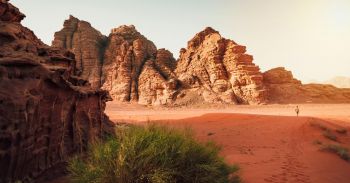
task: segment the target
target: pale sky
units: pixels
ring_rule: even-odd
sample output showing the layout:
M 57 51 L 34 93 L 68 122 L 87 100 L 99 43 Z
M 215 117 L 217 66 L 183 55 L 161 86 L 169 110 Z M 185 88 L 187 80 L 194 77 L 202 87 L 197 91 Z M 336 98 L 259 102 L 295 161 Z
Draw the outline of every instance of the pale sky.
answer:
M 312 80 L 324 81 L 336 76 L 345 76 L 350 77 L 350 0 L 190 0 L 74 0 L 62 0 L 58 1 L 38 0 L 14 0 L 9 1 L 19 8 L 27 17 L 22 23 L 34 31 L 36 35 L 50 46 L 54 33 L 62 28 L 63 22 L 71 14 L 80 19 L 88 21 L 105 35 L 109 35 L 110 29 L 125 24 L 134 24 L 138 31 L 155 43 L 158 48 L 165 48 L 170 50 L 176 58 L 181 47 L 187 47 L 187 41 L 204 28 L 210 26 L 219 31 L 221 35 L 247 47 L 248 53 L 254 56 L 254 62 L 264 71 L 279 66 L 283 66 L 292 71 L 295 76 L 305 82 Z

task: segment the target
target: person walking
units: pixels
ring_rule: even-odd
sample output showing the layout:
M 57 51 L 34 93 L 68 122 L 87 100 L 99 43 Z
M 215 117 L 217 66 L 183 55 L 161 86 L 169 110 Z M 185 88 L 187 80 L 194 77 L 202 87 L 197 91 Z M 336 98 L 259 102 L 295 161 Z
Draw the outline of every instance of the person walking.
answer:
M 296 106 L 295 111 L 298 118 L 298 116 L 300 111 L 298 106 Z

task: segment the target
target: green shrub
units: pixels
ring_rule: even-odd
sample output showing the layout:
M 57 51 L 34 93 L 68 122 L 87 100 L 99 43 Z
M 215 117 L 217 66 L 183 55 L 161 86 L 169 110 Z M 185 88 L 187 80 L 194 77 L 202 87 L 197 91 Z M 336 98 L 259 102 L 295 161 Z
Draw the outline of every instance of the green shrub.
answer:
M 335 153 L 340 157 L 345 160 L 348 161 L 350 161 L 350 156 L 348 152 L 348 149 L 339 145 L 331 144 L 327 144 L 329 145 L 326 145 L 321 149 Z
M 117 138 L 112 138 L 103 143 L 92 145 L 86 158 L 73 158 L 69 164 L 69 169 L 73 182 L 80 183 L 179 183 L 220 183 L 239 182 L 239 179 L 233 174 L 239 169 L 235 166 L 227 165 L 222 158 L 218 156 L 219 148 L 212 143 L 201 144 L 196 142 L 192 136 L 187 131 L 178 131 L 154 125 L 146 127 L 132 127 L 122 130 Z
M 333 141 L 337 141 L 338 140 L 337 136 L 330 131 L 324 131 L 323 134 L 325 137 Z

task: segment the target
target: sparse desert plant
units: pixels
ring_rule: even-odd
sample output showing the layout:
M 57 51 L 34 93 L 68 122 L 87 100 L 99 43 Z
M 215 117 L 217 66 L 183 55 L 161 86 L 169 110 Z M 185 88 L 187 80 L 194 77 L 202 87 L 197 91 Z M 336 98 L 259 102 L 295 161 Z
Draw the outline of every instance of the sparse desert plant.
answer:
M 151 125 L 146 127 L 131 127 L 120 131 L 117 138 L 112 138 L 103 143 L 92 145 L 86 158 L 73 158 L 69 163 L 69 169 L 73 182 L 82 183 L 160 183 L 175 183 L 179 182 L 190 183 L 221 183 L 240 182 L 234 173 L 238 170 L 237 166 L 233 166 L 226 164 L 222 158 L 218 156 L 219 148 L 215 144 L 211 143 L 202 144 L 195 141 L 189 132 L 175 130 L 159 126 Z
M 328 130 L 323 132 L 324 137 L 325 137 L 333 141 L 337 141 L 338 138 L 337 137 L 334 133 L 331 133 L 333 132 Z
M 310 123 L 311 126 L 319 128 L 324 131 L 331 131 L 331 129 L 319 123 L 313 122 Z
M 323 150 L 335 153 L 340 157 L 345 160 L 348 161 L 350 161 L 350 156 L 348 151 L 349 151 L 348 149 L 340 145 L 333 144 L 329 144 L 324 146 L 323 146 L 322 150 Z
M 315 140 L 313 143 L 313 144 L 318 145 L 322 145 L 323 143 L 319 140 Z
M 333 133 L 331 129 L 319 123 L 311 122 L 313 123 L 310 123 L 311 126 L 316 127 L 322 130 L 323 132 L 323 136 L 333 141 L 337 141 L 338 140 L 337 136 Z M 336 131 L 339 133 L 337 130 Z
M 330 131 L 325 131 L 324 133 L 323 131 L 323 136 L 333 141 L 337 141 L 337 136 Z
M 343 128 L 339 128 L 335 130 L 337 133 L 342 134 L 346 134 L 347 133 L 347 129 Z

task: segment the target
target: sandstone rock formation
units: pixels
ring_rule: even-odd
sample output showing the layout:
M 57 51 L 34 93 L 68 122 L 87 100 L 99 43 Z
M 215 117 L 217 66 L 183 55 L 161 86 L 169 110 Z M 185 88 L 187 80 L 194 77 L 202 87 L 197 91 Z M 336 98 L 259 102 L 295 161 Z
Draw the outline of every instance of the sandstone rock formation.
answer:
M 282 67 L 278 67 L 270 70 L 263 73 L 264 79 L 264 83 L 267 89 L 269 103 L 350 103 L 350 89 L 343 89 L 337 88 L 331 85 L 315 84 L 307 84 L 303 85 L 300 81 L 294 78 L 291 72 L 286 70 Z
M 18 180 L 25 182 L 43 182 L 39 179 L 45 174 L 53 177 L 52 172 L 65 163 L 69 156 L 86 150 L 88 144 L 97 140 L 107 134 L 111 133 L 112 125 L 104 114 L 105 102 L 108 98 L 108 92 L 98 89 L 92 89 L 88 82 L 74 75 L 76 72 L 74 56 L 71 52 L 62 49 L 52 48 L 42 43 L 31 30 L 22 26 L 19 22 L 25 17 L 20 11 L 6 1 L 2 0 L 0 4 L 0 123 L 0 182 L 14 182 Z
M 157 105 L 172 104 L 176 96 L 177 88 L 178 84 L 177 80 L 173 71 L 175 67 L 175 60 L 172 55 L 169 51 L 164 49 L 159 49 L 156 54 L 156 58 L 146 61 L 139 77 L 138 82 L 138 93 L 139 99 L 138 103 L 141 104 L 146 105 L 150 104 Z
M 179 61 L 177 63 L 171 53 L 164 49 L 157 50 L 155 45 L 136 30 L 134 26 L 121 26 L 112 30 L 107 40 L 107 46 L 102 49 L 94 48 L 91 51 L 97 50 L 104 51 L 103 56 L 98 63 L 102 63 L 101 70 L 101 87 L 109 91 L 113 99 L 124 102 L 136 102 L 147 105 L 172 104 L 179 95 L 182 98 L 190 96 L 191 92 L 195 92 L 197 97 L 200 95 L 205 102 L 245 103 L 256 104 L 265 102 L 265 92 L 262 82 L 262 76 L 257 66 L 252 63 L 252 56 L 245 54 L 245 47 L 237 44 L 231 40 L 223 39 L 219 33 L 211 28 L 208 28 L 196 35 L 188 44 L 188 49 L 182 49 Z M 65 22 L 63 29 L 55 34 L 55 39 L 52 46 L 67 48 L 71 49 L 75 54 L 79 55 L 79 45 L 89 45 L 89 41 L 69 39 L 76 28 L 74 28 L 79 20 L 72 17 Z M 90 36 L 92 42 L 99 42 L 104 36 Z M 89 26 L 90 31 L 84 30 L 87 32 L 98 32 L 93 28 Z M 82 63 L 91 61 L 83 58 L 81 62 Z M 83 72 L 89 72 L 90 68 L 83 69 Z M 86 78 L 93 82 L 92 79 Z
M 25 19 L 25 15 L 21 13 L 18 9 L 11 4 L 7 3 L 10 0 L 1 0 L 0 3 L 0 21 L 13 22 L 20 22 L 24 17 Z
M 103 59 L 104 49 L 107 43 L 107 38 L 98 31 L 92 27 L 87 21 L 82 21 L 70 15 L 69 19 L 64 22 L 64 28 L 60 31 L 55 33 L 55 39 L 52 43 L 53 47 L 63 48 L 71 50 L 75 54 L 76 66 L 76 74 L 82 78 L 89 81 L 93 88 L 97 88 L 101 87 L 101 70 Z
M 169 51 L 162 49 L 158 50 L 154 44 L 138 32 L 133 25 L 129 26 L 121 26 L 112 30 L 108 38 L 102 35 L 88 23 L 77 19 L 71 16 L 64 24 L 64 28 L 55 34 L 55 38 L 52 44 L 54 47 L 67 48 L 77 55 L 77 67 L 82 72 L 81 76 L 93 83 L 93 87 L 101 87 L 109 91 L 114 100 L 124 102 L 137 102 L 141 104 L 164 104 L 171 103 L 174 97 L 176 85 L 176 80 L 172 79 L 176 76 L 172 73 L 175 68 L 175 60 Z
M 253 57 L 245 53 L 247 47 L 239 45 L 233 41 L 228 39 L 222 38 L 219 32 L 209 27 L 203 31 L 195 35 L 195 37 L 189 41 L 187 49 L 181 49 L 180 56 L 175 72 L 179 80 L 184 91 L 191 89 L 196 89 L 203 97 L 205 101 L 210 102 L 240 103 L 247 104 L 257 104 L 265 102 L 266 93 L 262 82 L 263 78 L 259 70 L 259 67 L 252 63 Z
M 142 104 L 163 104 L 169 102 L 171 102 L 166 100 L 172 98 L 172 88 L 167 87 L 168 85 L 172 85 L 170 79 L 175 76 L 172 72 L 174 68 L 171 62 L 175 61 L 171 53 L 165 50 L 161 50 L 157 51 L 156 46 L 137 31 L 133 25 L 130 26 L 122 26 L 113 30 L 109 37 L 109 43 L 106 49 L 105 56 L 105 60 L 102 71 L 103 75 L 103 88 L 109 91 L 114 99 L 120 101 L 131 101 L 138 102 Z
M 122 26 L 113 29 L 108 37 L 104 36 L 87 22 L 79 20 L 71 16 L 64 24 L 64 28 L 55 34 L 54 47 L 68 49 L 75 53 L 77 61 L 75 73 L 90 81 L 93 87 L 108 90 L 115 101 L 126 102 L 135 102 L 145 105 L 190 105 L 194 103 L 219 103 L 252 104 L 302 102 L 348 102 L 348 90 L 343 90 L 327 85 L 302 85 L 300 81 L 294 79 L 291 73 L 282 68 L 273 69 L 262 74 L 258 66 L 253 63 L 253 56 L 246 54 L 246 47 L 238 44 L 231 40 L 223 38 L 217 31 L 209 27 L 195 35 L 188 43 L 187 48 L 180 49 L 180 58 L 176 61 L 171 53 L 164 49 L 157 50 L 156 45 L 136 30 L 134 26 Z

